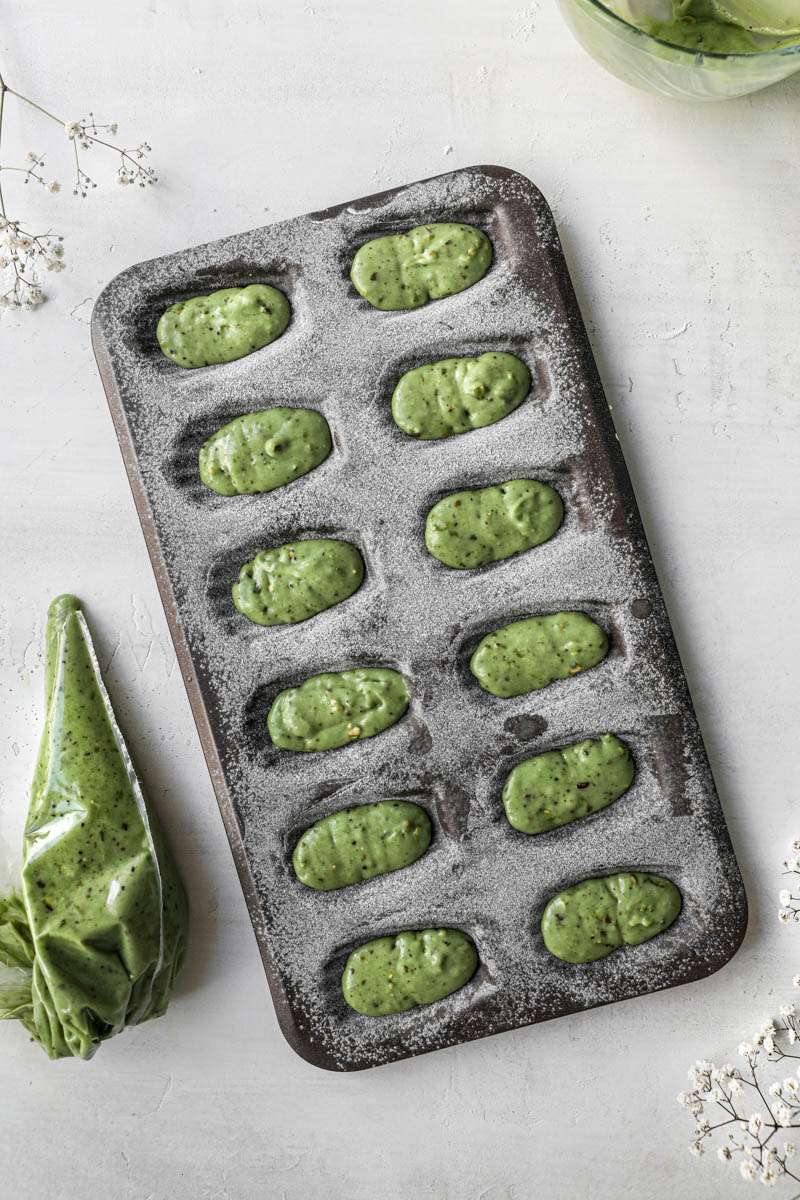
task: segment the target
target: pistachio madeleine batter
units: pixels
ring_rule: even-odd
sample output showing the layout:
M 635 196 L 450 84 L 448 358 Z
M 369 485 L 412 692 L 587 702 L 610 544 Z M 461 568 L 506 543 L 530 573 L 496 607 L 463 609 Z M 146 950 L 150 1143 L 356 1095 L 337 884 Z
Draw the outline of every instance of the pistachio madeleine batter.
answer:
M 563 520 L 563 504 L 557 492 L 548 485 L 529 479 L 516 479 L 499 485 L 454 493 L 445 497 L 430 510 L 426 521 L 425 540 L 429 553 L 447 566 L 457 569 L 470 569 L 504 559 L 539 545 L 553 536 Z
M 718 9 L 712 0 L 673 0 L 673 19 L 669 21 L 638 21 L 639 26 L 649 33 L 661 39 L 696 51 L 727 55 L 756 53 L 800 44 L 800 37 L 796 32 L 787 36 L 758 34 L 730 21 Z M 800 24 L 800 9 L 795 23 Z M 738 0 L 745 9 L 746 0 Z
M 682 906 L 681 893 L 671 880 L 651 874 L 632 872 L 585 880 L 554 897 L 545 908 L 541 923 L 545 945 L 552 954 L 570 963 L 588 963 L 602 958 L 624 945 L 637 946 L 664 931 L 677 919 Z
M 329 539 L 309 539 L 262 551 L 242 567 L 238 581 L 233 585 L 232 592 L 235 607 L 251 621 L 264 626 L 301 622 L 343 601 L 357 590 L 364 578 L 364 565 L 360 552 L 348 542 Z
M 252 284 L 247 286 L 223 289 L 174 304 L 165 311 L 157 324 L 157 339 L 164 354 L 178 365 L 185 368 L 195 368 L 233 361 L 260 349 L 277 339 L 285 330 L 290 320 L 290 306 L 284 294 L 277 289 L 265 284 Z
M 389 668 L 362 668 L 313 676 L 300 685 L 280 692 L 271 706 L 267 723 L 272 742 L 284 749 L 299 752 L 311 752 L 333 749 L 379 734 L 397 722 L 404 715 L 409 703 L 409 693 L 403 676 Z
M 286 484 L 312 470 L 327 458 L 332 446 L 330 430 L 326 420 L 320 413 L 309 409 L 276 407 L 235 418 L 212 435 L 199 451 L 199 472 L 204 484 L 221 495 L 228 496 L 268 492 Z
M 499 697 L 508 698 L 543 688 L 555 681 L 573 676 L 599 663 L 607 655 L 609 644 L 605 632 L 585 614 L 580 612 L 561 612 L 519 620 L 486 635 L 479 644 L 470 661 L 470 670 L 484 689 Z
M 504 352 L 492 351 L 476 357 L 451 358 L 424 365 L 406 372 L 399 380 L 392 397 L 392 411 L 395 422 L 405 433 L 422 440 L 438 439 L 491 425 L 513 412 L 530 392 L 531 378 L 528 366 L 515 356 Z
M 386 800 L 345 809 L 319 820 L 302 835 L 293 852 L 293 865 L 296 876 L 304 884 L 317 890 L 333 890 L 400 869 L 413 863 L 425 853 L 431 842 L 431 823 L 426 811 L 414 803 L 398 800 Z
M 349 1006 L 364 1015 L 375 1016 L 407 1011 L 415 1006 L 430 1004 L 451 994 L 466 984 L 473 977 L 478 965 L 478 956 L 473 942 L 466 934 L 454 929 L 428 929 L 420 931 L 408 931 L 370 941 L 357 949 L 349 956 L 342 978 L 343 995 Z
M 616 800 L 630 787 L 634 777 L 634 762 L 627 745 L 612 734 L 605 734 L 598 739 L 591 739 L 560 749 L 549 751 L 526 760 L 514 768 L 506 779 L 502 794 L 502 798 L 509 823 L 520 832 L 532 835 L 546 832 L 603 809 Z
M 417 227 L 408 232 L 380 237 L 366 243 L 356 252 L 351 269 L 351 279 L 358 292 L 374 307 L 386 311 L 418 308 L 433 299 L 442 299 L 470 287 L 485 275 L 492 263 L 492 245 L 482 231 L 470 225 L 450 223 L 434 223 Z

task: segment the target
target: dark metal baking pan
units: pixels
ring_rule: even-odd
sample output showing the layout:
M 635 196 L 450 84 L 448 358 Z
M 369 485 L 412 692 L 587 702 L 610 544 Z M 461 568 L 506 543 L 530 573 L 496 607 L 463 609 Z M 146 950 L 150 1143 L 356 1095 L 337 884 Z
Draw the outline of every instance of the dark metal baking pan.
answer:
M 296 1052 L 321 1068 L 355 1070 L 701 978 L 720 968 L 738 948 L 746 926 L 745 896 L 626 469 L 579 312 L 550 210 L 530 181 L 503 167 L 473 167 L 133 266 L 107 286 L 94 308 L 93 344 L 177 653 L 283 1031 Z M 422 536 L 426 511 L 444 492 L 521 476 L 545 479 L 560 489 L 567 510 L 563 527 L 547 545 L 477 571 L 448 571 L 427 554 Z M 547 953 L 538 927 L 544 904 L 562 886 L 621 869 L 646 869 L 672 877 L 684 893 L 679 921 L 653 941 L 588 965 L 569 965 Z M 409 312 L 379 313 L 358 297 L 347 276 L 353 252 L 372 236 L 444 219 L 483 227 L 494 244 L 495 260 L 484 280 L 458 295 Z M 313 821 L 348 804 L 395 796 L 415 797 L 429 810 L 435 829 L 431 850 L 411 867 L 337 892 L 315 893 L 297 882 L 289 862 L 295 837 Z M 530 397 L 495 426 L 434 443 L 407 438 L 392 423 L 388 400 L 399 373 L 422 362 L 491 348 L 508 349 L 529 363 L 534 381 Z M 394 666 L 406 676 L 412 697 L 408 715 L 381 736 L 327 753 L 292 755 L 271 745 L 266 727 L 267 708 L 279 689 L 315 673 L 367 664 Z M 513 765 L 534 753 L 608 731 L 627 738 L 638 770 L 631 790 L 607 810 L 545 835 L 527 839 L 508 826 L 499 800 L 503 779 Z M 468 986 L 432 1006 L 378 1019 L 359 1015 L 345 1005 L 338 982 L 349 950 L 376 935 L 429 926 L 458 926 L 474 938 L 482 965 Z M 201 487 L 196 472 L 196 451 L 213 430 L 241 413 L 284 403 L 322 410 L 334 434 L 333 454 L 316 471 L 269 495 L 222 498 Z M 239 617 L 228 597 L 239 564 L 260 548 L 318 534 L 345 536 L 360 546 L 368 566 L 365 584 L 347 601 L 298 626 L 260 628 Z M 467 669 L 469 655 L 481 634 L 514 618 L 561 609 L 583 609 L 604 625 L 612 642 L 608 659 L 595 669 L 527 696 L 501 701 L 481 691 Z M 154 335 L 159 312 L 179 298 L 254 281 L 272 282 L 288 293 L 293 313 L 289 329 L 275 344 L 233 363 L 183 372 L 161 354 Z

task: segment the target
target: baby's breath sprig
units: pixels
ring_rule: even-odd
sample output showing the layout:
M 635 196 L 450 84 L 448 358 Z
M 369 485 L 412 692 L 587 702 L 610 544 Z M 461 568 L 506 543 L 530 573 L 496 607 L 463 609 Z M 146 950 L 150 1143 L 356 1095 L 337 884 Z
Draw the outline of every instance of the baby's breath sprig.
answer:
M 778 919 L 783 924 L 788 924 L 791 920 L 800 921 L 800 895 L 796 895 L 794 889 L 800 886 L 800 881 L 797 886 L 793 883 L 791 889 L 783 889 L 779 894 L 779 902 Z M 784 875 L 792 875 L 800 879 L 800 838 L 792 843 L 792 855 L 784 861 Z
M 718 1067 L 705 1060 L 698 1060 L 688 1071 L 691 1090 L 677 1096 L 678 1103 L 689 1111 L 695 1120 L 694 1139 L 688 1149 L 698 1159 L 705 1153 L 706 1144 L 715 1132 L 725 1130 L 716 1156 L 723 1162 L 738 1161 L 741 1178 L 749 1181 L 758 1180 L 766 1186 L 773 1187 L 782 1179 L 800 1184 L 800 1162 L 795 1163 L 796 1145 L 793 1140 L 783 1140 L 789 1130 L 800 1130 L 800 1071 L 792 1065 L 800 1057 L 800 1013 L 794 1002 L 780 1006 L 780 1017 L 765 1022 L 750 1042 L 744 1042 L 737 1048 L 742 1064 Z M 782 890 L 780 917 L 783 923 L 800 919 L 800 898 Z M 800 875 L 800 839 L 792 843 L 793 856 L 784 863 L 785 873 Z M 780 1065 L 787 1076 L 767 1084 L 764 1074 Z M 799 973 L 793 980 L 793 986 L 800 988 Z
M 35 310 L 46 297 L 41 284 L 40 270 L 56 272 L 64 269 L 62 236 L 53 232 L 34 233 L 26 221 L 8 216 L 2 185 L 2 173 L 11 172 L 21 175 L 23 184 L 35 183 L 51 194 L 60 192 L 60 182 L 45 176 L 45 154 L 29 151 L 22 166 L 10 165 L 0 161 L 0 289 L 3 279 L 11 281 L 5 292 L 0 291 L 0 309 L 18 309 Z M 1 152 L 6 96 L 12 96 L 61 126 L 72 144 L 75 174 L 73 195 L 84 199 L 98 185 L 85 169 L 83 155 L 97 146 L 112 151 L 118 158 L 115 181 L 122 186 L 137 185 L 142 188 L 152 186 L 158 179 L 148 159 L 152 147 L 144 141 L 131 151 L 109 140 L 117 134 L 117 123 L 100 124 L 91 111 L 87 118 L 66 122 L 7 85 L 0 73 L 0 148 Z

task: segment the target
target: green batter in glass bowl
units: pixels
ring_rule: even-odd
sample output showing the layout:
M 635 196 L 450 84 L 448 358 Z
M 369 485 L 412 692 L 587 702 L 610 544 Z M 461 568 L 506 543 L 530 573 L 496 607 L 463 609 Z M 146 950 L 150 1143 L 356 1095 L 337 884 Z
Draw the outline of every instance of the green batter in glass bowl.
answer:
M 624 81 L 654 93 L 684 100 L 717 100 L 741 96 L 776 83 L 800 69 L 800 0 L 598 0 L 557 0 L 568 25 L 585 49 L 605 68 Z

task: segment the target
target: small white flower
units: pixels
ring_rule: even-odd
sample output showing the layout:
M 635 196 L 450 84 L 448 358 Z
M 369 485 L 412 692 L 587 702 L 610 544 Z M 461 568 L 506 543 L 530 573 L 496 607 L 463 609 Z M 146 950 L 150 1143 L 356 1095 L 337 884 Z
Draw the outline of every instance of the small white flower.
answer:
M 777 915 L 778 919 L 781 924 L 786 925 L 790 922 L 791 918 L 791 913 L 785 909 L 779 910 Z
M 760 1177 L 761 1182 L 766 1186 L 772 1187 L 776 1185 L 778 1176 L 775 1171 L 769 1166 L 767 1169 L 763 1171 Z
M 758 1134 L 763 1127 L 764 1121 L 763 1117 L 761 1113 L 756 1112 L 750 1116 L 748 1124 L 748 1129 L 751 1134 L 755 1136 Z
M 30 151 L 28 151 L 25 156 L 24 161 L 29 164 L 37 164 L 39 160 L 37 155 Z
M 740 1172 L 744 1180 L 753 1180 L 756 1176 L 755 1168 L 752 1162 L 748 1161 L 744 1161 L 740 1163 Z
M 779 902 L 782 907 L 787 907 L 791 902 L 792 897 L 791 892 L 787 889 L 783 889 L 779 894 Z
M 729 1087 L 729 1089 L 732 1095 L 738 1095 L 742 1093 L 743 1089 L 743 1083 L 741 1079 L 737 1078 L 732 1078 Z
M 792 982 L 794 986 L 800 988 L 800 974 L 796 974 L 793 978 Z
M 785 1128 L 790 1127 L 792 1123 L 792 1114 L 790 1109 L 784 1104 L 776 1106 L 775 1113 L 776 1119 L 781 1126 Z
M 750 1043 L 742 1042 L 739 1046 L 737 1051 L 740 1056 L 745 1057 L 753 1053 L 753 1047 Z
M 55 180 L 50 180 L 46 185 L 46 189 L 49 193 L 53 194 L 59 192 L 61 186 L 59 182 Z
M 0 309 L 4 309 L 10 306 L 10 300 L 5 296 L 0 296 Z
M 116 122 L 114 122 L 109 125 L 109 131 L 112 135 L 116 134 L 118 130 L 118 126 Z M 800 849 L 800 846 L 797 847 Z
M 696 1157 L 701 1157 L 704 1153 L 704 1148 L 701 1142 L 695 1140 L 688 1148 L 690 1153 Z
M 64 127 L 68 138 L 73 139 L 80 133 L 80 123 L 74 121 L 72 122 L 67 122 Z
M 791 1003 L 780 1006 L 780 1014 L 785 1017 L 796 1015 L 795 1014 L 796 1011 L 794 1003 Z
M 775 1097 L 780 1096 L 782 1092 L 782 1088 L 780 1083 L 774 1082 L 769 1089 L 769 1095 Z
M 797 1031 L 793 1028 L 791 1028 L 788 1033 L 789 1043 L 795 1043 L 798 1039 L 798 1035 Z
M 717 1152 L 717 1155 L 720 1161 L 729 1161 L 732 1157 L 730 1148 L 726 1146 L 724 1147 L 720 1147 Z
M 786 1157 L 793 1157 L 796 1151 L 795 1144 L 791 1142 L 787 1142 L 784 1147 L 784 1153 Z
M 678 1093 L 677 1099 L 677 1103 L 683 1107 L 688 1108 L 692 1101 L 692 1098 L 690 1094 L 686 1092 Z
M 7 268 L 10 264 L 10 259 L 5 256 L 0 256 L 0 270 Z
M 763 1043 L 764 1048 L 768 1053 L 772 1053 L 775 1048 L 774 1040 L 772 1036 L 768 1034 L 764 1036 Z
M 723 1096 L 722 1091 L 717 1087 L 712 1087 L 709 1092 L 709 1099 L 713 1102 L 718 1103 L 722 1100 Z

